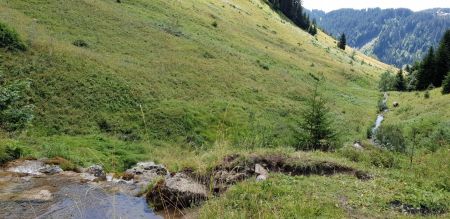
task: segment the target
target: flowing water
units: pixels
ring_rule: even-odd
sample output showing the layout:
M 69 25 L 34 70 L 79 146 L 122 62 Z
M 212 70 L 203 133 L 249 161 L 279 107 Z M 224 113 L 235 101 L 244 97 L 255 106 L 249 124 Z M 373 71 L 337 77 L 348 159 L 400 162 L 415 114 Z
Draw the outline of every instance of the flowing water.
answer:
M 384 113 L 388 111 L 386 107 L 386 109 L 378 114 L 375 122 L 374 126 L 371 131 L 372 140 L 375 144 L 375 141 L 376 133 L 384 120 Z M 386 91 L 384 94 L 383 104 L 384 106 L 387 106 L 388 95 Z
M 6 171 L 0 170 L 0 218 L 10 219 L 17 218 L 25 219 L 30 218 L 84 218 L 88 219 L 115 218 L 162 218 L 154 213 L 150 208 L 143 197 L 137 197 L 120 191 L 120 187 L 125 185 L 115 184 L 111 182 L 93 183 L 84 182 L 78 173 L 69 172 L 53 175 L 46 175 L 35 172 L 37 163 L 30 161 L 21 166 L 8 169 Z

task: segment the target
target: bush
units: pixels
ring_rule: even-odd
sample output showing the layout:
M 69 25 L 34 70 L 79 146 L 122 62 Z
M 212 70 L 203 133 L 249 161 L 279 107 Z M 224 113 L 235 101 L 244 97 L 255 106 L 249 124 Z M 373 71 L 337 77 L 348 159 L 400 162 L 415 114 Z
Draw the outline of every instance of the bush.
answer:
M 377 130 L 376 135 L 376 139 L 377 143 L 388 149 L 392 151 L 403 152 L 405 152 L 406 148 L 406 143 L 405 139 L 401 130 L 398 126 L 392 125 L 383 125 Z
M 218 24 L 215 20 L 212 24 L 213 27 L 217 28 L 218 26 Z
M 27 49 L 26 46 L 20 38 L 17 32 L 14 30 L 8 27 L 6 24 L 0 23 L 0 48 L 4 48 L 10 51 L 24 51 Z
M 23 154 L 23 150 L 21 147 L 8 145 L 9 146 L 4 146 L 0 145 L 0 165 L 12 160 L 14 160 L 20 158 Z
M 16 81 L 12 83 L 7 83 L 2 80 L 0 74 L 0 127 L 7 131 L 16 131 L 25 128 L 28 123 L 33 119 L 33 105 L 29 104 L 26 93 L 30 86 L 30 83 L 26 81 Z
M 75 40 L 72 44 L 78 47 L 87 48 L 89 47 L 88 43 L 86 41 L 79 39 L 80 40 Z
M 383 150 L 377 149 L 370 150 L 364 151 L 355 149 L 350 147 L 347 147 L 339 151 L 342 156 L 354 162 L 364 162 L 373 166 L 383 168 L 391 168 L 398 167 L 398 162 L 399 164 L 398 158 L 391 152 Z
M 384 91 L 383 92 L 394 90 L 394 84 L 396 80 L 395 76 L 389 72 L 385 72 L 381 75 L 380 79 L 379 84 L 378 88 L 379 86 L 380 91 Z
M 425 99 L 429 99 L 430 98 L 430 94 L 428 90 L 426 92 L 425 90 L 424 97 Z
M 388 151 L 378 149 L 378 150 L 371 151 L 368 156 L 370 164 L 377 167 L 388 168 L 393 168 L 398 166 L 398 160 L 396 156 L 392 153 Z

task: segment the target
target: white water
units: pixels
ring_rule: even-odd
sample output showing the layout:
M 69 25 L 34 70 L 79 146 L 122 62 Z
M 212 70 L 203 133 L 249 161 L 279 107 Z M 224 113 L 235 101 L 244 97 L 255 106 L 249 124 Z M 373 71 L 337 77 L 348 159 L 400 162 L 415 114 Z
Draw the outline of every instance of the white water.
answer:
M 375 140 L 375 137 L 376 133 L 384 119 L 384 113 L 387 112 L 387 109 L 385 110 L 379 114 L 378 114 L 377 118 L 375 122 L 375 124 L 372 130 L 372 140 Z M 383 104 L 387 106 L 388 95 L 385 91 L 384 95 Z

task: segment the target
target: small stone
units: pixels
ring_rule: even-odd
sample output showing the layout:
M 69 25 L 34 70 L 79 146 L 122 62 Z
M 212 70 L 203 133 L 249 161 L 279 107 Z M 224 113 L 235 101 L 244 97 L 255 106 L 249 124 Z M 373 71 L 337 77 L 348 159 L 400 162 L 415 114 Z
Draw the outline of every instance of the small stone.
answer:
M 359 141 L 357 141 L 353 144 L 353 148 L 360 150 L 363 150 L 363 147 Z
M 265 175 L 258 175 L 256 179 L 258 181 L 263 181 L 267 180 L 267 176 Z
M 57 174 L 63 172 L 63 170 L 57 165 L 46 165 L 46 166 L 39 169 L 39 172 L 42 173 L 49 175 L 52 175 Z
M 255 173 L 256 173 L 260 175 L 268 175 L 268 171 L 261 165 L 260 164 L 256 164 L 255 167 Z

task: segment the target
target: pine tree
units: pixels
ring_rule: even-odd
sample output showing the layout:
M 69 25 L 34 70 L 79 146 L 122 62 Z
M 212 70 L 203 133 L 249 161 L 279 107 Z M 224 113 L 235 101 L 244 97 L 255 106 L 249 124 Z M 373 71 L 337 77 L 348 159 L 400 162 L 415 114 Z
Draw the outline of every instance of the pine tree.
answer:
M 410 65 L 406 65 L 405 70 L 407 73 L 411 73 L 412 72 L 411 69 Z
M 345 50 L 346 46 L 346 37 L 344 33 L 343 33 L 339 39 L 338 46 L 340 49 Z
M 405 89 L 405 80 L 403 75 L 403 71 L 401 70 L 400 69 L 398 73 L 397 73 L 394 85 L 395 90 L 400 91 L 404 91 Z
M 336 145 L 336 137 L 337 133 L 332 127 L 332 121 L 330 118 L 330 110 L 326 106 L 326 102 L 319 92 L 320 80 L 317 80 L 313 92 L 307 101 L 307 109 L 302 113 L 303 120 L 300 124 L 301 131 L 299 133 L 300 137 L 300 141 L 296 148 L 306 150 L 320 150 L 327 151 L 333 149 Z
M 427 55 L 424 59 L 419 68 L 416 79 L 416 89 L 421 90 L 427 89 L 429 85 L 433 82 L 432 80 L 434 76 L 435 72 L 435 59 L 434 50 L 431 46 Z
M 444 35 L 440 43 L 438 50 L 436 54 L 435 61 L 436 70 L 434 75 L 433 76 L 432 81 L 433 85 L 437 86 L 437 87 L 441 86 L 444 79 L 447 73 L 450 69 L 450 30 L 448 30 Z
M 445 78 L 443 82 L 442 89 L 442 93 L 445 94 L 450 94 L 450 72 L 448 72 L 446 77 Z

